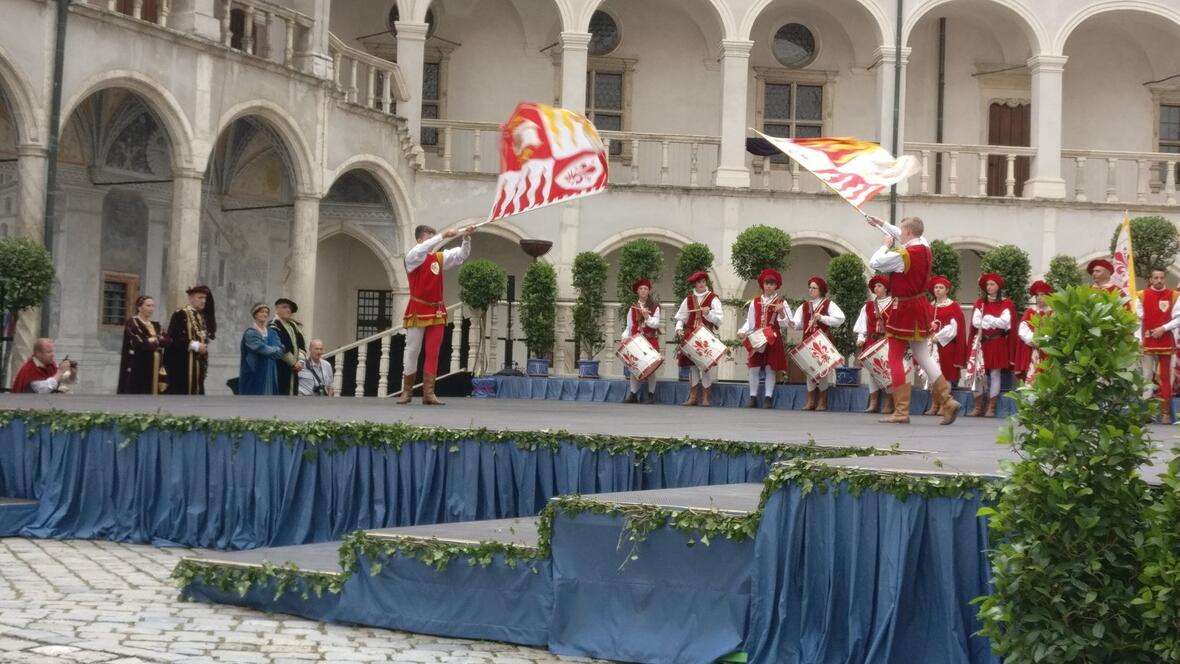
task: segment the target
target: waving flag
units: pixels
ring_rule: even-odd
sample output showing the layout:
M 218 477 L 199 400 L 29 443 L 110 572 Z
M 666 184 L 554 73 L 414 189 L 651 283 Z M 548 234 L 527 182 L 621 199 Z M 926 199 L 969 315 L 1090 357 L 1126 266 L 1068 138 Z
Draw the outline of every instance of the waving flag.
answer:
M 913 156 L 894 157 L 880 145 L 851 137 L 785 138 L 772 137 L 755 130 L 763 139 L 810 171 L 842 197 L 858 209 L 887 187 L 920 172 L 920 165 Z
M 1133 307 L 1138 298 L 1136 284 L 1136 275 L 1134 265 L 1129 215 L 1125 213 L 1124 218 L 1120 225 L 1118 238 L 1116 243 L 1112 261 L 1114 268 L 1110 283 L 1119 287 L 1131 300 Z
M 567 110 L 536 103 L 520 103 L 501 129 L 501 170 L 489 222 L 555 203 L 604 191 L 607 183 L 607 160 L 606 151 L 592 123 L 584 116 Z

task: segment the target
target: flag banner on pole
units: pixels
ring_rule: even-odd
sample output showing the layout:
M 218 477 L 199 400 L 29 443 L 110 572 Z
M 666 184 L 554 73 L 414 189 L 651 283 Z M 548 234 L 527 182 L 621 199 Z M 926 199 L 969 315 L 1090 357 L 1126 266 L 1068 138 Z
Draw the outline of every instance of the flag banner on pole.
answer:
M 608 167 L 606 151 L 593 124 L 584 116 L 567 110 L 537 103 L 520 103 L 501 129 L 501 169 L 489 222 L 567 200 L 602 192 L 607 184 Z
M 1136 276 L 1133 255 L 1129 215 L 1125 214 L 1120 227 L 1112 262 L 1114 269 L 1111 279 L 1111 283 L 1119 287 L 1130 299 L 1133 305 L 1138 300 L 1136 284 Z
M 896 158 L 878 144 L 851 137 L 783 138 L 772 137 L 754 130 L 763 139 L 810 171 L 857 209 L 886 188 L 920 172 L 921 166 L 914 157 L 908 155 Z

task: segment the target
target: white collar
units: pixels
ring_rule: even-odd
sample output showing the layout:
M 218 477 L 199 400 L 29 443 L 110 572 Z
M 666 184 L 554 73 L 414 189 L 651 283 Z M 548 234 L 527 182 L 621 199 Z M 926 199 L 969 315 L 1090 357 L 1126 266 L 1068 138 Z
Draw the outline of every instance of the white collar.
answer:
M 710 292 L 708 289 L 703 292 L 699 293 L 694 289 L 691 293 L 693 296 L 699 299 L 707 296 Z
M 779 297 L 778 293 L 770 295 L 764 293 L 760 296 L 765 303 Z

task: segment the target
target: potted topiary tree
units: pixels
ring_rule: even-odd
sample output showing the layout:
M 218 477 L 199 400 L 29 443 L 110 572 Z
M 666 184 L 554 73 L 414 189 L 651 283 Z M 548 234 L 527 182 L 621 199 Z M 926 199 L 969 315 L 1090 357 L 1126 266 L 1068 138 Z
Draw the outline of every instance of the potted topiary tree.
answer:
M 1131 242 L 1133 250 L 1133 255 L 1137 276 L 1146 278 L 1152 269 L 1159 268 L 1166 269 L 1171 266 L 1180 250 L 1180 239 L 1176 226 L 1165 218 L 1160 216 L 1146 216 L 1132 219 L 1130 223 Z M 1110 245 L 1112 255 L 1117 243 L 1119 227 L 1116 227 Z
M 687 283 L 687 278 L 694 273 L 700 271 L 709 272 L 715 259 L 711 250 L 705 245 L 701 243 L 689 243 L 682 248 L 676 262 L 675 273 L 673 287 L 675 301 L 678 302 L 684 298 L 693 287 Z
M 575 343 L 581 356 L 577 361 L 577 365 L 580 378 L 599 378 L 599 362 L 597 356 L 605 346 L 606 340 L 603 329 L 604 319 L 604 293 L 609 267 L 607 261 L 595 252 L 588 251 L 577 254 L 573 266 L 572 277 L 573 285 L 578 293 L 573 312 L 574 334 Z
M 866 280 L 866 267 L 859 257 L 853 254 L 842 254 L 831 259 L 828 268 L 829 297 L 843 311 L 850 316 L 864 304 L 868 296 Z M 856 337 L 851 324 L 844 324 L 830 331 L 829 336 L 841 354 L 849 358 L 857 352 Z M 845 366 L 837 369 L 837 384 L 859 384 L 859 369 L 855 368 L 852 362 L 846 362 Z
M 1028 254 L 1022 249 L 1014 245 L 1003 245 L 993 249 L 985 254 L 981 262 L 981 269 L 982 273 L 993 272 L 999 273 L 1004 280 L 1003 294 L 1012 300 L 1018 312 L 1023 312 L 1029 298 L 1027 292 L 1031 270 Z
M 1044 279 L 1058 292 L 1081 285 L 1086 282 L 1083 271 L 1074 257 L 1062 254 L 1055 256 L 1050 262 L 1049 267 Z
M 782 271 L 787 267 L 791 245 L 791 240 L 788 234 L 780 229 L 764 225 L 756 225 L 748 228 L 739 234 L 732 247 L 731 262 L 735 272 L 741 279 L 748 282 L 755 279 L 762 270 L 770 268 Z
M 0 240 L 0 314 L 9 314 L 15 322 L 21 311 L 36 307 L 42 303 L 48 294 L 53 282 L 55 271 L 51 255 L 43 245 L 27 237 L 13 237 Z M 0 330 L 0 392 L 8 386 L 7 370 L 11 357 L 13 340 L 6 327 Z
M 556 336 L 555 327 L 557 286 L 556 273 L 553 267 L 547 263 L 536 261 L 529 266 L 522 283 L 520 322 L 527 338 L 526 342 L 529 355 L 527 362 L 527 373 L 531 376 L 548 376 Z
M 505 291 L 507 277 L 505 270 L 496 263 L 485 259 L 467 261 L 461 268 L 458 277 L 461 302 L 475 314 L 478 332 L 475 359 L 472 365 L 474 375 L 486 374 L 486 321 L 488 309 L 501 299 Z
M 636 296 L 629 287 L 635 280 L 645 277 L 656 283 L 661 275 L 663 264 L 663 254 L 657 242 L 646 239 L 635 239 L 623 245 L 618 263 L 617 288 L 616 292 L 620 303 L 620 313 L 626 312 L 636 300 Z
M 958 252 L 948 244 L 940 240 L 931 241 L 932 262 L 932 275 L 943 276 L 951 282 L 951 289 L 947 296 L 955 300 L 960 279 L 960 261 Z

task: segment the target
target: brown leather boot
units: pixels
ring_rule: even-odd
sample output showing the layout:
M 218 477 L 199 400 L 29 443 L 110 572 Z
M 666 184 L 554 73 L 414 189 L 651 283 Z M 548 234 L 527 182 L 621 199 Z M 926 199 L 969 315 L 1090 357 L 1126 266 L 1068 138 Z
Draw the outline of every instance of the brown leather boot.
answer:
M 403 379 L 402 392 L 400 397 L 397 401 L 397 404 L 406 404 L 411 403 L 414 389 L 416 374 L 410 374 L 408 375 L 403 375 Z
M 808 390 L 807 399 L 804 410 L 810 411 L 814 411 L 818 404 L 818 390 Z
M 680 405 L 685 406 L 696 406 L 698 403 L 698 397 L 699 385 L 690 385 L 689 396 L 687 400 Z
M 1160 424 L 1172 424 L 1173 422 L 1171 403 L 1171 399 L 1160 399 Z
M 979 417 L 983 415 L 987 408 L 988 400 L 987 392 L 976 396 L 975 400 L 974 407 L 969 415 L 971 417 Z
M 862 412 L 869 413 L 876 413 L 879 407 L 880 397 L 880 391 L 872 391 L 870 394 L 867 408 Z
M 886 392 L 883 401 L 882 408 L 880 412 L 884 415 L 892 415 L 895 409 L 895 404 L 893 394 Z
M 1000 398 L 998 394 L 996 397 L 989 398 L 986 412 L 985 417 L 995 417 L 996 415 L 997 405 Z
M 633 392 L 629 392 L 623 403 L 633 404 L 638 402 L 638 398 L 637 393 Z
M 827 389 L 819 391 L 818 404 L 815 410 L 818 411 L 828 411 L 828 403 L 829 391 L 830 390 Z
M 759 408 L 757 397 L 753 396 L 749 396 L 747 401 L 744 407 L 749 408 Z
M 446 405 L 436 398 L 435 391 L 435 386 L 436 376 L 431 374 L 424 374 L 423 381 L 423 392 L 422 403 L 426 405 Z
M 710 399 L 710 395 L 712 386 L 706 387 L 705 388 L 702 384 L 701 389 L 701 400 L 700 405 L 706 407 L 711 406 Z
M 928 407 L 923 415 L 930 416 L 938 414 L 940 403 L 940 396 L 937 390 L 937 384 L 930 387 L 929 392 L 930 398 Z
M 894 414 L 878 421 L 882 423 L 889 423 L 906 424 L 910 423 L 910 401 L 912 394 L 912 385 L 907 383 L 894 388 L 893 394 L 895 406 Z
M 949 425 L 954 423 L 958 416 L 961 409 L 961 404 L 954 399 L 951 389 L 950 383 L 944 377 L 940 377 L 933 387 L 933 391 L 932 403 L 936 403 L 936 414 L 942 415 L 942 419 L 939 425 Z

